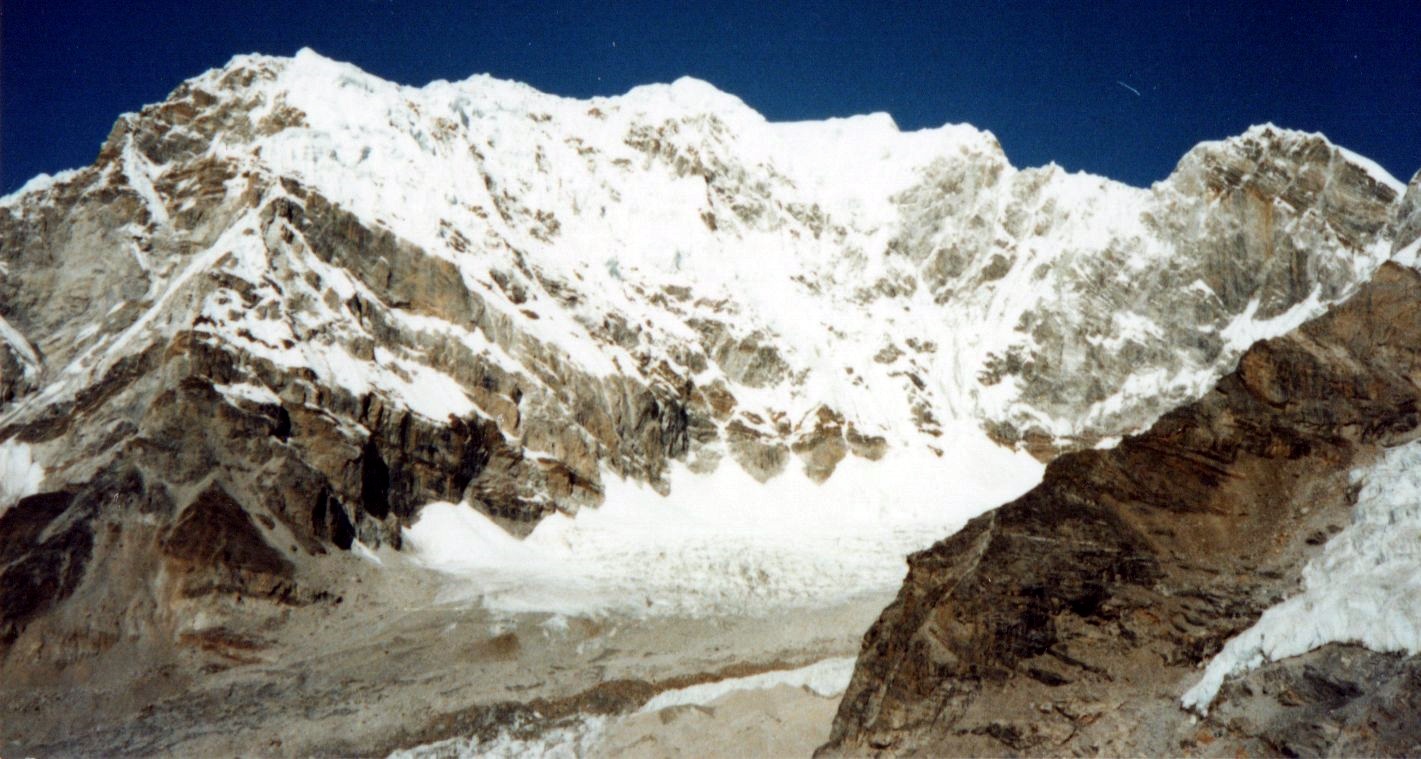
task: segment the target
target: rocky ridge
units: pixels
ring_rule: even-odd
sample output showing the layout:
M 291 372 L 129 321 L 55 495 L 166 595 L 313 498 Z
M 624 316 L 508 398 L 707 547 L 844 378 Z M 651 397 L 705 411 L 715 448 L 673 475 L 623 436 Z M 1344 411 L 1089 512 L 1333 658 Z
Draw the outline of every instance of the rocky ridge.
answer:
M 1413 713 L 1421 698 L 1416 656 L 1335 643 L 1231 677 L 1205 717 L 1183 709 L 1180 697 L 1199 680 L 1199 669 L 1270 607 L 1297 592 L 1303 567 L 1346 525 L 1360 485 L 1348 472 L 1419 438 L 1421 275 L 1413 266 L 1421 178 L 1418 174 L 1393 223 L 1398 262 L 1387 263 L 1354 297 L 1286 336 L 1257 343 L 1212 391 L 1109 450 L 1065 454 L 1049 465 L 1042 485 L 909 560 L 909 574 L 898 597 L 866 635 L 856 672 L 822 754 L 1053 755 L 1082 752 L 1115 755 L 1407 755 L 1421 745 Z

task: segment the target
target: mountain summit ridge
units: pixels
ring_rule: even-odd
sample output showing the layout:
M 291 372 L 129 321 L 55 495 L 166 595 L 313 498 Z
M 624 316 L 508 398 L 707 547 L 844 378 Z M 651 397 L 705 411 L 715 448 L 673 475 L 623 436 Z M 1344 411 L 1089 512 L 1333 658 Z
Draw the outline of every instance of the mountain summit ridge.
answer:
M 206 147 L 201 160 L 220 163 L 226 150 L 242 153 L 248 141 L 264 143 L 252 168 L 310 184 L 326 197 L 370 223 L 384 226 L 438 258 L 454 259 L 447 236 L 457 232 L 467 246 L 476 233 L 496 236 L 506 247 L 520 251 L 553 245 L 559 250 L 558 258 L 579 255 L 575 248 L 599 246 L 610 250 L 602 260 L 578 261 L 580 270 L 552 272 L 549 260 L 540 263 L 565 282 L 590 268 L 607 267 L 620 275 L 621 257 L 636 256 L 632 264 L 658 269 L 651 278 L 656 286 L 681 286 L 693 278 L 698 286 L 713 278 L 704 266 L 681 277 L 667 276 L 711 253 L 696 255 L 695 235 L 687 235 L 685 251 L 676 237 L 667 239 L 635 233 L 615 234 L 615 227 L 692 228 L 700 224 L 724 226 L 739 240 L 699 245 L 723 256 L 726 245 L 739 249 L 773 247 L 802 249 L 810 255 L 778 265 L 786 274 L 757 299 L 777 304 L 784 291 L 804 288 L 792 281 L 796 277 L 820 281 L 834 277 L 869 282 L 879 291 L 894 292 L 927 283 L 934 300 L 946 300 L 957 294 L 947 279 L 961 279 L 974 267 L 986 289 L 1014 263 L 1011 249 L 1030 242 L 1030 231 L 1002 227 L 1023 223 L 1003 214 L 1027 213 L 1040 217 L 1043 208 L 1039 195 L 1047 193 L 1045 213 L 1094 215 L 1085 226 L 1104 224 L 1120 231 L 1089 235 L 1075 243 L 1097 257 L 1100 248 L 1114 245 L 1123 249 L 1114 255 L 1139 258 L 1139 238 L 1147 235 L 1129 219 L 1110 219 L 1091 209 L 1072 209 L 1059 197 L 1062 193 L 1090 195 L 1102 190 L 1113 200 L 1141 206 L 1138 192 L 1083 174 L 1060 175 L 1052 166 L 1034 170 L 1013 170 L 991 134 L 958 125 L 906 134 L 867 118 L 773 125 L 730 96 L 703 97 L 714 90 L 709 85 L 679 86 L 696 92 L 695 104 L 708 100 L 733 104 L 723 112 L 681 112 L 678 120 L 660 112 L 679 85 L 651 85 L 616 98 L 598 98 L 585 102 L 544 95 L 524 86 L 480 76 L 454 84 L 436 82 L 419 89 L 383 83 L 347 64 L 339 64 L 306 49 L 292 59 L 240 55 L 224 68 L 200 76 L 176 92 L 172 107 L 190 103 L 199 119 L 204 110 L 228 111 L 220 101 L 199 106 L 183 93 L 187 90 L 204 94 L 199 99 L 214 97 L 203 88 L 235 87 L 228 99 L 242 100 L 252 111 L 210 134 L 185 135 L 182 126 L 149 143 L 154 154 L 120 152 L 131 189 L 149 205 L 149 216 L 160 223 L 168 211 L 151 191 L 153 177 L 144 178 L 156 166 L 166 166 L 167 151 L 184 150 L 183 143 Z M 1034 364 L 1037 375 L 1049 375 L 1030 354 L 1040 352 L 1039 340 L 1001 335 L 994 345 L 971 346 L 974 356 L 956 371 L 947 394 L 980 396 L 966 403 L 952 398 L 951 405 L 967 405 L 999 427 L 1014 427 L 1018 433 L 1037 424 L 1048 437 L 1107 436 L 1139 423 L 1139 419 L 1092 422 L 1078 419 L 1053 419 L 1051 409 L 1012 407 L 1011 391 L 974 384 L 974 374 L 1000 375 L 1002 365 Z M 522 163 L 547 164 L 552 149 L 546 142 L 560 138 L 561 142 L 577 141 L 579 159 L 598 163 L 592 178 L 616 171 L 618 162 L 662 163 L 682 181 L 654 184 L 660 194 L 679 191 L 680 208 L 643 208 L 621 211 L 621 218 L 601 224 L 589 223 L 576 209 L 595 203 L 605 219 L 609 204 L 625 192 L 638 189 L 634 184 L 591 186 L 585 181 L 570 192 L 557 190 L 580 178 L 556 167 L 572 163 L 568 155 L 553 168 L 552 184 L 530 183 L 520 175 Z M 518 143 L 519 135 L 511 134 L 495 149 L 486 144 L 495 137 L 470 131 L 466 142 L 447 135 L 448 145 L 440 144 L 431 132 L 461 129 L 451 118 L 455 114 L 460 121 L 478 120 L 478 105 L 464 101 L 490 85 L 496 90 L 490 108 L 508 110 L 516 120 L 528 119 L 533 130 L 555 117 L 537 109 L 561 103 L 570 113 L 556 117 L 558 122 L 569 121 L 580 127 L 601 127 L 608 116 L 590 116 L 597 104 L 632 112 L 624 128 L 611 129 L 610 147 L 596 148 L 569 126 L 546 139 Z M 1362 168 L 1362 181 L 1377 181 L 1379 198 L 1401 186 L 1388 176 L 1378 178 L 1372 165 L 1352 163 L 1349 156 L 1317 136 L 1260 126 L 1231 141 L 1204 144 L 1185 156 L 1174 176 L 1188 173 L 1191 165 L 1230 161 L 1230 153 L 1272 154 L 1309 149 L 1343 158 L 1343 166 Z M 1019 210 L 1010 207 L 1010 201 L 992 200 L 961 219 L 948 217 L 951 222 L 969 222 L 991 226 L 984 234 L 965 238 L 949 227 L 935 238 L 921 234 L 924 228 L 935 223 L 944 228 L 941 208 L 925 208 L 932 218 L 904 220 L 906 202 L 893 203 L 891 198 L 913 198 L 915 184 L 921 184 L 925 174 L 938 173 L 939 187 L 918 187 L 919 194 L 940 192 L 948 181 L 956 188 L 967 182 L 967 195 L 957 201 L 973 202 L 973 196 L 1000 195 L 1004 184 L 1031 186 L 1022 191 L 1039 196 Z M 901 166 L 853 180 L 804 170 L 804 160 L 768 162 L 776 153 L 766 148 L 771 139 L 757 141 L 730 127 L 732 121 L 752 122 L 768 135 L 780 128 L 780 142 L 830 148 L 814 152 L 835 158 L 815 164 L 883 165 L 888 155 Z M 466 183 L 421 181 L 419 186 L 409 186 L 412 178 L 385 165 L 363 171 L 359 165 L 388 154 L 390 161 L 415 166 L 421 154 L 439 161 L 455 160 L 450 153 L 462 147 L 468 152 Z M 1020 321 L 1039 303 L 1023 302 L 1034 295 L 1021 292 L 983 298 L 962 308 L 996 309 L 1002 321 L 1017 321 L 1017 331 L 1025 331 Z M 363 104 L 372 90 L 396 100 L 386 106 L 386 124 L 370 119 L 343 122 L 341 103 Z M 1382 258 L 1383 242 L 1360 239 L 1335 242 L 1364 254 L 1366 262 L 1341 262 L 1358 270 L 1343 275 L 1353 281 Z M 404 99 L 413 94 L 430 94 L 452 109 L 451 116 L 410 114 L 409 108 L 432 109 Z M 380 127 L 396 137 L 397 144 L 378 145 L 347 144 L 338 136 L 382 133 Z M 1291 293 L 1276 304 L 1260 303 L 1261 317 L 1272 317 L 1303 298 Z M 1041 265 L 1061 256 L 1058 250 L 1031 251 L 1018 270 L 1033 262 L 1039 276 Z M 753 325 L 770 330 L 793 346 L 806 336 L 793 334 L 785 323 L 773 323 Z M 861 361 L 892 347 L 888 339 L 859 339 L 866 344 Z M 1033 289 L 1057 291 L 1079 284 L 1068 276 L 1048 279 Z M 482 153 L 516 156 L 515 164 L 494 172 L 490 159 L 477 157 Z M 503 176 L 516 189 L 509 202 L 489 187 Z M 116 151 L 131 118 L 124 117 L 107 143 Z M 449 218 L 431 213 L 411 217 L 412 210 L 451 205 Z M 796 240 L 828 233 L 833 239 L 826 245 L 797 245 Z M 563 230 L 562 240 L 573 238 L 569 246 L 552 240 L 572 215 L 581 228 Z M 908 266 L 897 266 L 883 253 L 906 248 Z M 869 157 L 867 161 L 850 162 L 844 144 Z M 987 174 L 975 177 L 962 166 L 979 161 Z M 315 99 L 304 112 L 287 102 L 303 97 Z M 724 297 L 727 289 L 746 287 L 742 282 L 730 282 L 709 295 Z M 878 134 L 881 153 L 865 146 L 871 133 Z M 1080 224 L 1055 234 L 1083 236 Z M 467 199 L 475 214 L 459 208 L 454 198 Z M 330 120 L 326 126 L 301 124 L 298 119 Z M 705 202 L 691 200 L 698 179 Z M 1235 313 L 1243 304 L 1228 302 L 1219 310 Z M 506 128 L 495 113 L 487 119 L 494 128 Z M 583 366 L 606 374 L 606 361 L 591 361 L 599 366 Z M 747 245 L 744 238 L 764 231 L 771 233 Z M 1046 380 L 1057 385 L 1041 391 L 1048 395 L 1061 392 L 1058 381 Z M 830 136 L 816 141 L 810 132 L 817 128 Z M 810 342 L 823 352 L 827 344 L 810 336 Z M 502 217 L 491 220 L 477 218 L 477 211 Z M 749 166 L 737 158 L 741 149 L 749 155 Z M 749 319 L 763 322 L 767 315 L 755 312 Z M 686 331 L 678 328 L 672 339 L 685 339 Z M 1016 285 L 1018 290 L 1032 289 L 1030 280 Z M 567 331 L 578 333 L 586 328 L 567 324 Z M 930 335 L 914 336 L 919 342 L 932 342 Z M 1143 255 L 1159 258 L 1163 253 L 1145 250 Z M 572 355 L 592 356 L 589 351 L 567 351 Z M 293 141 L 281 142 L 284 133 L 293 133 Z M 1109 324 L 1093 327 L 1110 334 Z M 507 100 L 519 100 L 518 107 L 510 109 Z M 858 296 L 859 301 L 873 297 L 870 291 Z M 954 153 L 970 157 L 954 163 Z M 1336 267 L 1338 263 L 1323 261 L 1316 265 Z M 430 179 L 430 173 L 418 172 L 420 180 Z M 1335 300 L 1335 295 L 1322 293 L 1323 300 Z M 1214 316 L 1215 330 L 1225 326 Z M 1098 266 L 1097 261 L 1085 260 L 1084 266 Z M 1099 401 L 1106 388 L 1092 394 Z M 650 198 L 638 198 L 637 203 L 645 206 Z M 834 349 L 842 350 L 841 340 L 835 340 Z M 847 127 L 869 125 L 867 131 Z M 971 408 L 958 416 L 974 416 Z

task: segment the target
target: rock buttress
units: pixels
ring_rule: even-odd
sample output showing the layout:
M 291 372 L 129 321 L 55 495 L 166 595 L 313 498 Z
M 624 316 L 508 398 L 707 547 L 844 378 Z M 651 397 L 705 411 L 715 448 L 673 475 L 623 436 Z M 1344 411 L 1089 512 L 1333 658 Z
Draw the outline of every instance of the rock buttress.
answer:
M 859 662 L 822 754 L 1065 754 L 1281 753 L 1295 732 L 1320 720 L 1336 729 L 1308 731 L 1302 749 L 1396 755 L 1421 746 L 1421 729 L 1404 721 L 1410 711 L 1360 708 L 1362 694 L 1323 687 L 1283 688 L 1251 705 L 1250 720 L 1226 719 L 1227 703 L 1201 722 L 1179 707 L 1178 697 L 1198 678 L 1198 668 L 1271 605 L 1296 592 L 1302 565 L 1345 522 L 1355 494 L 1348 486 L 1347 471 L 1382 448 L 1416 436 L 1421 398 L 1421 274 L 1389 263 L 1351 300 L 1287 336 L 1255 345 L 1207 397 L 1164 416 L 1149 430 L 1111 449 L 1064 455 L 1050 466 L 1041 485 L 1014 502 L 973 520 L 961 532 L 909 558 L 909 573 L 897 598 L 865 636 Z M 1334 645 L 1302 662 L 1273 664 L 1273 680 L 1311 683 L 1352 682 Z M 1414 665 L 1369 661 L 1367 666 L 1385 671 L 1396 705 L 1416 701 Z

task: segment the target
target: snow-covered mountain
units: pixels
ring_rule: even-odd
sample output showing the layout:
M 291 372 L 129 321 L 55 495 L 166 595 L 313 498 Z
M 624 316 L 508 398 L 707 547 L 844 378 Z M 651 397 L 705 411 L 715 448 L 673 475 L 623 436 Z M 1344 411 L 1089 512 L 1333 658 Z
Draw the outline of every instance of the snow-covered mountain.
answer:
M 1048 459 L 1055 451 L 1107 443 L 1209 387 L 1253 340 L 1282 333 L 1350 294 L 1389 253 L 1388 224 L 1403 186 L 1373 164 L 1318 137 L 1267 126 L 1190 151 L 1170 178 L 1146 190 L 1052 167 L 1016 170 L 991 135 L 963 125 L 903 134 L 885 114 L 807 123 L 770 123 L 735 98 L 694 79 L 638 88 L 621 97 L 569 100 L 487 77 L 402 88 L 305 50 L 291 59 L 245 56 L 183 84 L 165 102 L 120 118 L 92 167 L 37 180 L 0 202 L 0 443 L 9 472 L 5 506 L 34 490 L 72 490 L 124 470 L 171 493 L 216 488 L 269 527 L 256 533 L 280 545 L 400 545 L 401 531 L 427 502 L 467 503 L 519 536 L 548 516 L 602 502 L 609 474 L 666 491 L 682 466 L 688 495 L 724 488 L 737 471 L 763 483 L 792 471 L 788 513 L 696 502 L 712 521 L 788 523 L 933 525 L 934 532 L 1029 488 L 1040 471 L 989 441 Z M 859 473 L 816 492 L 848 456 Z M 884 553 L 888 573 L 921 536 Z M 957 502 L 944 512 L 943 480 L 954 482 Z M 554 551 L 533 563 L 567 563 Z M 828 576 L 836 588 L 863 580 Z
M 404 88 L 305 50 L 290 59 L 243 55 L 178 87 L 166 101 L 120 118 L 92 166 L 33 181 L 0 201 L 0 647 L 14 660 L 62 667 L 131 645 L 200 640 L 193 656 L 236 656 L 230 625 L 283 624 L 291 608 L 326 606 L 348 550 L 375 562 L 407 547 L 424 562 L 468 577 L 472 593 L 497 610 L 735 613 L 817 603 L 899 583 L 903 556 L 1037 483 L 1044 462 L 1063 451 L 1107 446 L 1210 388 L 1257 339 L 1281 335 L 1353 294 L 1391 254 L 1394 239 L 1416 221 L 1398 211 L 1404 186 L 1374 164 L 1318 136 L 1265 126 L 1190 150 L 1170 177 L 1146 190 L 1052 167 L 1015 169 L 991 134 L 961 125 L 904 134 L 883 114 L 805 123 L 770 123 L 734 97 L 696 80 L 641 87 L 619 97 L 570 100 L 486 77 Z
M 1000 442 L 1041 452 L 1089 444 L 1138 428 L 1170 405 L 1200 393 L 1256 338 L 1283 332 L 1349 293 L 1388 253 L 1383 227 L 1402 186 L 1374 165 L 1317 137 L 1266 127 L 1191 151 L 1171 178 L 1146 191 L 1055 168 L 1015 170 L 991 135 L 962 125 L 902 134 L 885 114 L 792 125 L 769 123 L 735 98 L 689 78 L 591 102 L 562 99 L 487 77 L 407 89 L 304 50 L 292 59 L 246 56 L 184 84 L 164 103 L 120 119 L 94 167 L 35 182 L 5 200 L 4 338 L 9 347 L 3 423 L 12 429 L 72 401 L 126 359 L 179 334 L 233 358 L 240 368 L 222 390 L 237 403 L 311 402 L 313 392 L 374 399 L 439 426 L 450 416 L 491 421 L 529 469 L 560 470 L 595 490 L 599 465 L 658 482 L 668 456 L 708 467 L 725 453 L 762 479 L 775 475 L 796 451 L 816 478 L 826 477 L 847 450 L 874 458 L 888 448 L 932 446 L 950 424 L 982 425 Z M 668 413 L 638 446 L 627 400 L 640 392 L 656 399 L 637 413 Z M 95 450 L 43 456 L 58 481 Z M 575 508 L 567 493 L 543 505 Z

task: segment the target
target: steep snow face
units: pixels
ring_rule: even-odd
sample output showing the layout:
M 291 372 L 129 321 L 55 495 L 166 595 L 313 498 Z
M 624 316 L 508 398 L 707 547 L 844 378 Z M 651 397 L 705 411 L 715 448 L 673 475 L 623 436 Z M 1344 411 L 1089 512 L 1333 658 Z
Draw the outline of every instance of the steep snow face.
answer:
M 1253 340 L 1277 334 L 1344 297 L 1385 258 L 1398 185 L 1378 169 L 1316 136 L 1267 127 L 1190 151 L 1170 178 L 1146 190 L 1052 167 L 1016 170 L 990 134 L 962 125 L 904 133 L 884 114 L 793 124 L 770 123 L 735 98 L 694 79 L 637 88 L 619 97 L 567 100 L 487 77 L 403 88 L 305 50 L 290 59 L 242 56 L 179 87 L 166 102 L 121 118 L 93 167 L 33 183 L 0 205 L 0 432 L 65 435 L 43 467 L 56 482 L 86 479 L 127 435 L 177 434 L 150 405 L 186 379 L 201 412 L 214 402 L 270 418 L 276 441 L 259 454 L 207 440 L 228 472 L 258 472 L 271 455 L 324 479 L 335 505 L 301 489 L 271 509 L 292 525 L 321 524 L 317 537 L 396 542 L 424 502 L 468 503 L 506 529 L 534 533 L 524 548 L 569 564 L 606 551 L 606 536 L 635 531 L 617 512 L 726 513 L 709 534 L 752 516 L 681 490 L 729 487 L 765 517 L 763 535 L 737 543 L 778 594 L 775 577 L 822 577 L 824 586 L 892 575 L 879 564 L 817 570 L 822 553 L 778 567 L 769 537 L 802 523 L 839 521 L 805 538 L 831 547 L 872 512 L 896 552 L 909 525 L 930 535 L 1033 484 L 1040 468 L 1019 463 L 1022 450 L 1041 458 L 1134 431 L 1174 404 L 1204 391 Z M 616 555 L 670 577 L 680 571 L 651 554 L 661 531 Z M 774 487 L 785 487 L 784 504 L 823 500 L 824 512 L 778 510 Z M 682 556 L 699 556 L 695 534 L 675 534 Z M 606 516 L 570 515 L 605 500 Z M 627 581 L 624 569 L 607 569 L 611 588 Z M 974 487 L 970 474 L 997 481 L 998 489 Z M 992 442 L 1010 450 L 983 466 Z M 552 554 L 555 532 L 573 554 Z
M 1330 643 L 1356 643 L 1376 651 L 1421 654 L 1421 531 L 1421 442 L 1413 442 L 1386 452 L 1378 462 L 1353 472 L 1353 482 L 1361 487 L 1351 524 L 1327 542 L 1322 553 L 1303 570 L 1303 592 L 1267 610 L 1257 623 L 1233 639 L 1211 660 L 1201 680 L 1181 697 L 1183 706 L 1206 713 L 1227 676 L 1239 674 L 1267 662 L 1300 655 Z
M 467 284 L 508 290 L 507 313 L 528 336 L 568 357 L 581 372 L 604 377 L 663 362 L 700 383 L 727 382 L 743 415 L 797 419 L 824 403 L 895 445 L 933 445 L 944 423 L 972 419 L 1006 444 L 1085 445 L 1141 427 L 1160 411 L 1205 390 L 1253 339 L 1278 334 L 1347 295 L 1388 253 L 1380 214 L 1402 186 L 1376 166 L 1311 135 L 1266 127 L 1191 151 L 1172 178 L 1148 191 L 1054 168 L 1016 171 L 991 135 L 963 125 L 903 134 L 885 114 L 807 123 L 771 124 L 735 98 L 694 79 L 638 88 L 620 97 L 573 101 L 483 76 L 413 88 L 397 86 L 305 50 L 290 60 L 250 57 L 194 80 L 192 88 L 220 92 L 238 72 L 246 82 L 227 98 L 248 102 L 247 129 L 224 132 L 208 153 L 307 184 L 354 215 L 454 264 Z M 141 174 L 173 171 L 135 158 L 125 162 L 138 193 L 158 205 Z M 703 346 L 708 366 L 678 349 L 688 344 Z M 766 435 L 775 431 L 744 416 L 740 421 Z M 746 345 L 765 360 L 744 365 Z
M 428 250 L 448 250 L 457 231 L 486 259 L 461 265 L 468 275 L 487 279 L 511 251 L 526 252 L 532 267 L 584 296 L 570 321 L 533 306 L 544 320 L 527 328 L 600 374 L 617 372 L 606 350 L 587 349 L 583 326 L 617 313 L 646 332 L 639 338 L 651 347 L 697 338 L 695 325 L 725 309 L 743 333 L 764 333 L 784 366 L 773 376 L 747 378 L 720 367 L 750 411 L 800 415 L 824 402 L 900 443 L 934 437 L 943 418 L 983 420 L 1008 444 L 1026 435 L 1087 442 L 1140 427 L 1165 407 L 1203 392 L 1255 338 L 1278 334 L 1342 298 L 1387 256 L 1388 240 L 1317 212 L 1335 199 L 1324 175 L 1350 169 L 1387 201 L 1402 187 L 1381 170 L 1312 136 L 1260 126 L 1233 142 L 1205 144 L 1187 156 L 1175 178 L 1149 191 L 1053 168 L 1020 172 L 1010 166 L 993 136 L 963 125 L 903 134 L 886 115 L 776 125 L 703 82 L 686 79 L 587 102 L 559 98 L 484 77 L 415 89 L 397 87 L 305 51 L 280 71 L 268 101 L 306 113 L 307 128 L 283 130 L 266 141 L 261 160 L 277 174 L 303 178 L 363 217 L 379 220 Z M 1255 208 L 1218 209 L 1233 182 L 1243 190 L 1275 190 Z M 1321 167 L 1269 166 L 1271 154 L 1291 152 L 1323 163 Z M 1298 174 L 1300 191 L 1263 186 L 1278 169 Z M 693 304 L 657 306 L 654 293 L 692 292 Z
M 671 345 L 706 343 L 710 353 L 751 340 L 768 345 L 761 365 L 740 366 L 733 356 L 683 368 L 700 383 L 729 382 L 742 409 L 765 419 L 784 414 L 796 420 L 823 402 L 900 444 L 922 436 L 910 422 L 903 368 L 871 361 L 895 339 L 940 329 L 911 329 L 905 303 L 861 304 L 856 285 L 877 279 L 878 260 L 899 226 L 893 195 L 912 186 L 922 165 L 937 157 L 1005 163 L 992 137 L 962 126 L 903 136 L 884 115 L 809 124 L 770 124 L 739 101 L 695 80 L 639 88 L 622 97 L 585 102 L 562 99 L 483 77 L 411 91 L 376 80 L 356 70 L 303 52 L 270 85 L 286 106 L 306 114 L 307 127 L 282 131 L 265 141 L 261 160 L 272 172 L 310 182 L 337 203 L 454 262 L 470 281 L 512 281 L 521 310 L 537 313 L 537 321 L 519 317 L 521 329 L 570 357 L 580 369 L 596 376 L 615 376 L 644 361 L 680 363 Z M 598 326 L 612 316 L 632 333 L 615 345 L 601 344 Z M 571 308 L 550 298 L 546 280 L 578 294 Z M 531 280 L 512 264 L 521 257 L 536 273 Z M 895 389 L 887 399 L 878 389 L 886 383 Z

